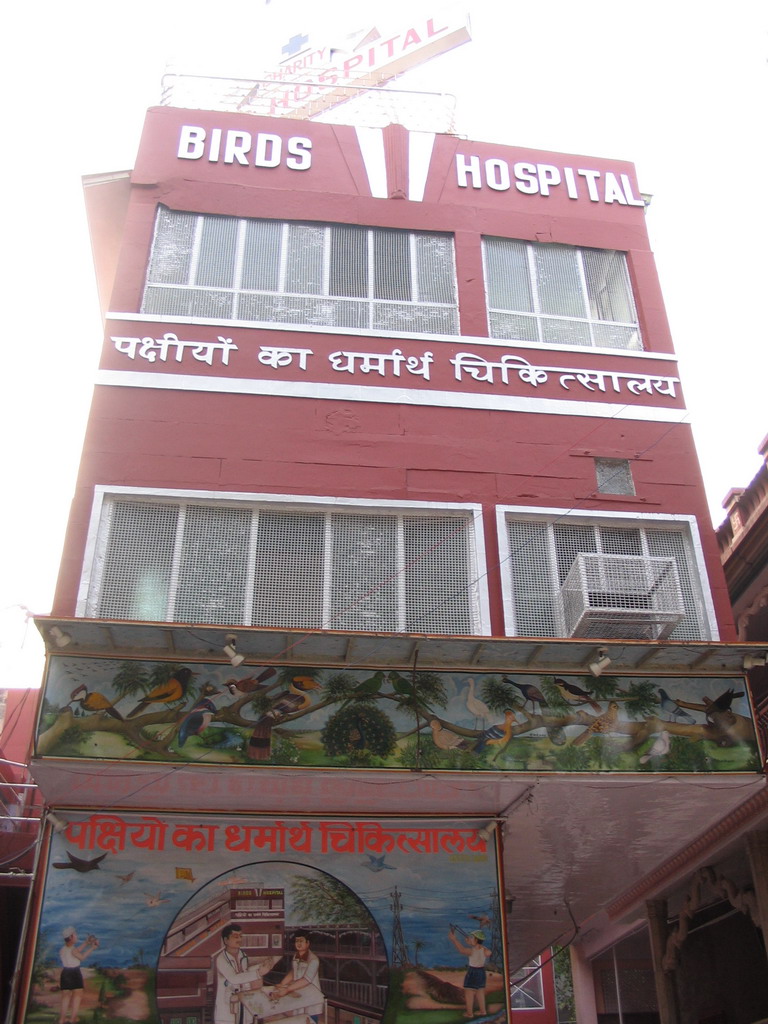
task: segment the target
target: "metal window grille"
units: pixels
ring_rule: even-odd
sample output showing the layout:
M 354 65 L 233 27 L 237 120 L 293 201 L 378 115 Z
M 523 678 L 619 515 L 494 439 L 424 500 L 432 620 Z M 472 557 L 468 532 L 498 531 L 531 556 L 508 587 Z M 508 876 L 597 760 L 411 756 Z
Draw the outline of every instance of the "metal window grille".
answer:
M 197 502 L 170 502 L 112 497 L 104 502 L 87 613 L 107 618 L 308 628 L 472 634 L 479 631 L 475 585 L 477 572 L 473 557 L 473 521 L 470 513 L 406 513 L 373 511 L 336 511 Z
M 191 317 L 455 335 L 459 332 L 453 240 L 447 235 L 390 229 L 248 219 L 181 212 L 159 207 L 141 312 L 152 314 Z
M 612 250 L 583 249 L 557 244 L 541 244 L 509 239 L 486 237 L 483 243 L 490 334 L 493 338 L 588 347 L 605 347 L 633 350 L 642 346 L 625 253 Z
M 513 635 L 552 637 L 586 635 L 598 638 L 653 639 L 665 636 L 678 640 L 706 639 L 703 603 L 687 530 L 676 526 L 663 527 L 610 525 L 587 520 L 558 522 L 541 517 L 506 516 L 510 554 L 508 568 L 514 610 Z

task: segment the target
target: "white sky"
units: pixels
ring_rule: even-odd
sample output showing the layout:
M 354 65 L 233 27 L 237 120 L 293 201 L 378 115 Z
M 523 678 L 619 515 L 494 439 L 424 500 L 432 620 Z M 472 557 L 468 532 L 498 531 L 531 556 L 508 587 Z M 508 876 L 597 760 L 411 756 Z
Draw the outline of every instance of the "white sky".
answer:
M 647 215 L 714 523 L 722 521 L 721 501 L 731 486 L 745 486 L 761 465 L 756 448 L 766 433 L 766 317 L 758 316 L 768 292 L 768 106 L 766 99 L 768 40 L 766 6 L 757 0 L 655 0 L 629 5 L 614 0 L 513 2 L 501 0 L 468 0 L 474 41 L 399 80 L 396 87 L 450 92 L 457 96 L 457 131 L 476 140 L 634 161 L 641 190 L 655 196 Z M 373 26 L 406 28 L 409 17 L 439 15 L 442 0 L 388 0 L 380 4 L 357 0 L 221 0 L 205 5 L 188 0 L 135 0 L 130 4 L 45 2 L 18 6 L 6 18 L 6 51 L 2 63 L 4 94 L 4 235 L 6 239 L 4 369 L 0 410 L 7 484 L 0 583 L 0 686 L 37 685 L 43 667 L 35 630 L 25 630 L 22 605 L 41 615 L 50 609 L 102 336 L 81 192 L 80 175 L 132 168 L 145 109 L 160 102 L 160 80 L 168 67 L 182 73 L 255 77 L 279 59 L 280 47 L 297 31 L 323 38 Z

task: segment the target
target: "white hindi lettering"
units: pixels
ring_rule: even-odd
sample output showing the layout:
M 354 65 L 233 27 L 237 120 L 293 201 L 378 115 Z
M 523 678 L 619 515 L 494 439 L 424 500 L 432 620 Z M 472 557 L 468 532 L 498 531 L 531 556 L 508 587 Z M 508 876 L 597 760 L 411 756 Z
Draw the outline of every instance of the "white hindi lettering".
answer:
M 464 371 L 476 380 L 494 383 L 494 370 L 498 370 L 502 381 L 505 385 L 509 385 L 509 375 L 510 369 L 516 371 L 520 380 L 535 387 L 546 382 L 548 378 L 548 372 L 543 368 L 534 366 L 522 357 L 509 355 L 505 355 L 497 362 L 491 362 L 473 353 L 461 352 L 449 361 L 454 366 L 456 379 L 461 381 Z
M 305 349 L 267 346 L 260 346 L 258 360 L 264 365 L 269 366 L 275 369 L 281 367 L 292 365 L 295 356 L 297 357 L 298 365 L 301 370 L 307 370 L 307 357 L 313 355 L 313 350 Z
M 550 375 L 557 375 L 561 387 L 570 391 L 570 384 L 577 384 L 589 391 L 599 391 L 605 393 L 609 388 L 616 393 L 621 392 L 623 380 L 629 392 L 638 395 L 644 392 L 650 395 L 656 393 L 673 398 L 677 397 L 676 386 L 679 382 L 679 378 L 603 370 L 594 370 L 546 366 L 534 366 L 520 356 L 504 355 L 497 361 L 491 361 L 473 352 L 461 352 L 449 361 L 454 367 L 455 379 L 461 382 L 466 374 L 476 381 L 491 384 L 496 383 L 496 372 L 504 385 L 508 385 L 511 371 L 515 371 L 520 381 L 535 387 L 547 382 Z
M 663 396 L 676 399 L 679 378 L 608 370 L 534 365 L 521 356 L 506 354 L 495 360 L 470 351 L 461 351 L 449 360 L 456 380 L 463 383 L 466 379 L 483 384 L 509 386 L 515 375 L 521 383 L 537 388 L 555 378 L 564 390 L 571 391 L 575 385 L 591 393 L 621 393 L 624 388 L 632 395 Z M 111 336 L 116 351 L 130 358 L 163 363 L 172 360 L 180 364 L 187 353 L 195 360 L 212 366 L 217 353 L 223 365 L 229 365 L 229 353 L 239 348 L 230 338 L 219 336 L 216 341 L 180 340 L 175 333 L 167 332 L 161 338 Z M 400 378 L 403 371 L 430 381 L 434 355 L 430 350 L 419 355 L 406 355 L 397 347 L 387 354 L 338 350 L 327 355 L 332 370 L 353 375 L 357 373 Z M 260 346 L 257 356 L 259 363 L 274 370 L 295 366 L 305 372 L 314 350 L 279 346 Z
M 208 365 L 213 365 L 214 354 L 219 353 L 223 365 L 229 365 L 229 353 L 239 348 L 230 338 L 218 337 L 217 341 L 182 341 L 175 334 L 168 332 L 160 338 L 110 337 L 116 350 L 132 359 L 139 357 L 151 363 L 158 361 L 167 362 L 170 352 L 175 349 L 175 362 L 182 362 L 185 351 L 190 350 L 192 358 L 199 362 L 204 362 Z
M 427 351 L 420 356 L 405 356 L 400 349 L 395 349 L 390 353 L 370 353 L 339 351 L 329 354 L 328 358 L 332 368 L 337 371 L 353 374 L 358 370 L 366 374 L 374 372 L 385 378 L 391 370 L 392 375 L 400 377 L 402 366 L 410 373 L 421 376 L 426 380 L 430 380 L 430 367 L 434 360 L 433 353 Z

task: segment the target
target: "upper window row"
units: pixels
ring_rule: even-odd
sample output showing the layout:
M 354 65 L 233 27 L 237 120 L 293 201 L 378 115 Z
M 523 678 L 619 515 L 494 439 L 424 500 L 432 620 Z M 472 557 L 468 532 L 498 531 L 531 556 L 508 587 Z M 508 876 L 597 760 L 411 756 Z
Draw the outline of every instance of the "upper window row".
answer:
M 459 335 L 458 299 L 453 242 L 451 235 L 393 229 L 249 219 L 180 212 L 159 208 L 142 307 L 142 313 L 210 319 L 445 335 Z M 483 247 L 490 336 L 497 339 L 630 349 L 642 349 L 625 254 L 614 250 L 581 249 L 557 244 L 541 244 L 498 238 L 484 238 Z

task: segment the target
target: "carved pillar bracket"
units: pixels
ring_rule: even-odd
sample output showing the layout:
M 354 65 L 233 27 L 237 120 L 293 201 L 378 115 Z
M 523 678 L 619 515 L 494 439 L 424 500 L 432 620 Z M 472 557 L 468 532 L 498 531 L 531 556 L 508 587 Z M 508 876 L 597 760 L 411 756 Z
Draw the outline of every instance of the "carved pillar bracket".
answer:
M 653 960 L 654 976 L 657 996 L 660 1024 L 680 1024 L 673 973 L 666 970 L 663 965 L 669 936 L 667 902 L 663 900 L 651 900 L 646 902 L 646 909 L 649 927 L 649 934 Z
M 754 889 L 755 911 L 753 918 L 755 924 L 762 929 L 764 940 L 768 940 L 768 831 L 755 831 L 746 834 L 747 848 Z

